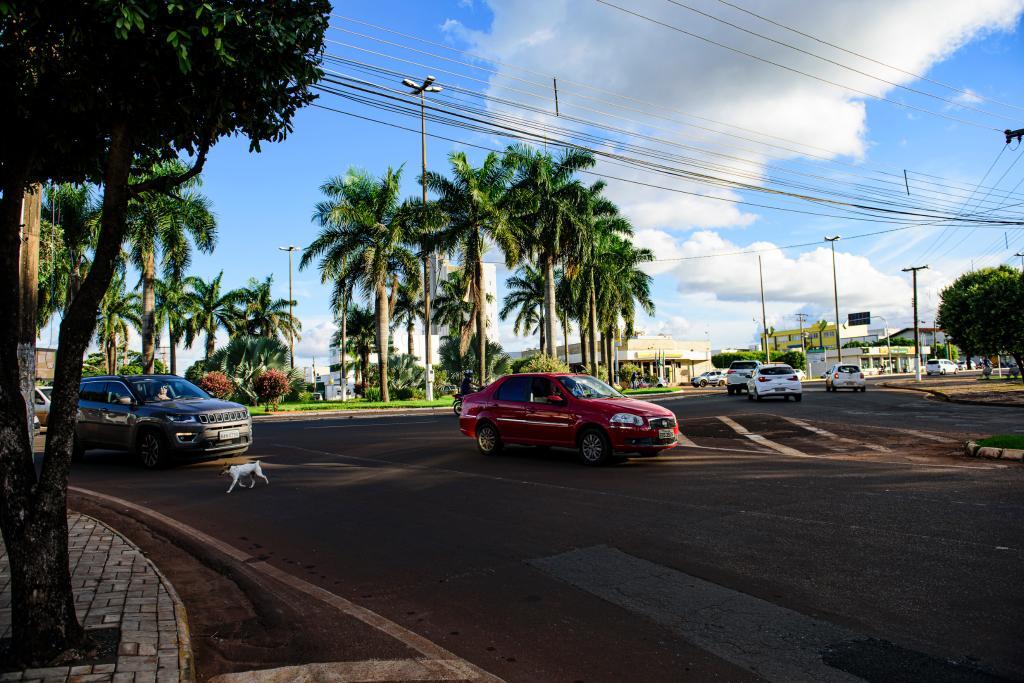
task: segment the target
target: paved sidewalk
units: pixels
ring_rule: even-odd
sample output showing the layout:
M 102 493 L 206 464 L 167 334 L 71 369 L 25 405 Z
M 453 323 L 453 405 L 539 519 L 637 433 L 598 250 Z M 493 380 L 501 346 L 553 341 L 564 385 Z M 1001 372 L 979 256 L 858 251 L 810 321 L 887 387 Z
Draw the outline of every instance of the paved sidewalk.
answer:
M 94 518 L 69 512 L 69 551 L 72 581 L 79 620 L 87 630 L 120 627 L 120 639 L 115 663 L 47 668 L 0 674 L 0 682 L 10 681 L 49 683 L 57 681 L 131 683 L 188 683 L 192 681 L 192 656 L 184 607 L 173 588 L 136 546 Z M 11 628 L 9 563 L 5 548 L 0 540 L 0 638 L 9 637 Z

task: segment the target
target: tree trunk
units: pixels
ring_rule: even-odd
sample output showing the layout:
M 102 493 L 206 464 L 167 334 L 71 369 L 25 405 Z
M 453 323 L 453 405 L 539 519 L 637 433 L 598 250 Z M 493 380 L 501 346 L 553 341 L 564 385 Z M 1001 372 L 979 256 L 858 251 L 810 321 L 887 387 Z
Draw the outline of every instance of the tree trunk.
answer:
M 556 319 L 555 286 L 555 267 L 553 254 L 546 253 L 543 260 L 544 291 L 543 315 L 541 331 L 541 351 L 550 356 L 555 357 L 555 323 Z
M 378 376 L 382 401 L 388 402 L 390 398 L 387 380 L 388 358 L 389 322 L 388 318 L 389 306 L 388 293 L 384 283 L 377 286 L 376 316 L 377 328 L 377 337 L 376 342 L 378 357 Z
M 205 360 L 208 361 L 215 351 L 215 328 L 214 330 L 208 331 L 206 341 Z M 207 372 L 211 369 L 203 367 Z
M 170 366 L 169 370 L 172 375 L 177 375 L 176 366 L 176 345 L 179 339 L 176 335 L 173 327 L 169 321 L 168 323 L 168 331 L 170 348 L 169 349 L 169 358 Z
M 104 171 L 102 216 L 93 265 L 61 323 L 44 458 L 37 480 L 33 463 L 31 442 L 24 419 L 25 406 L 18 387 L 15 325 L 0 326 L 0 526 L 9 557 L 12 593 L 11 612 L 13 660 L 38 665 L 83 642 L 84 633 L 76 618 L 68 560 L 66 495 L 83 358 L 93 333 L 99 303 L 108 288 L 124 236 L 128 191 L 127 187 L 132 151 L 125 123 L 114 125 Z M 0 289 L 16 293 L 18 273 L 18 207 L 27 178 L 17 175 L 17 169 L 6 169 L 0 212 Z M 0 317 L 8 321 L 17 319 L 16 297 L 1 297 Z
M 484 266 L 482 256 L 477 261 L 476 285 L 475 292 L 477 299 L 477 341 L 479 382 L 481 387 L 486 385 L 487 379 L 486 345 L 487 339 L 486 314 L 486 295 L 484 291 Z
M 407 324 L 407 346 L 409 355 L 414 355 L 414 319 L 410 318 Z
M 581 364 L 586 372 L 589 367 L 589 360 L 587 336 L 587 327 L 585 317 L 581 317 L 579 321 L 580 342 Z
M 347 292 L 343 289 L 342 300 L 341 341 L 340 355 L 341 365 L 341 379 L 342 385 L 341 392 L 341 396 L 343 403 L 347 398 L 347 340 L 346 336 L 347 330 Z
M 142 343 L 142 365 L 143 374 L 154 374 L 156 325 L 155 314 L 155 253 L 151 251 L 144 255 L 144 261 L 142 275 L 142 327 L 141 331 Z
M 361 382 L 365 387 L 369 387 L 369 376 L 370 370 L 369 351 L 364 351 L 362 358 L 363 367 L 362 371 Z M 365 390 L 364 392 L 364 398 L 365 396 Z
M 563 349 L 564 361 L 568 367 L 569 361 L 569 340 L 568 336 L 569 332 L 568 327 L 568 320 L 567 318 L 562 322 L 563 332 L 563 341 L 564 345 Z
M 598 371 L 597 366 L 596 340 L 597 336 L 597 316 L 596 293 L 594 286 L 593 274 L 591 272 L 590 279 L 589 312 L 590 345 L 590 351 L 592 366 L 592 375 L 597 376 Z
M 105 353 L 107 374 L 116 374 L 116 338 L 108 338 L 105 342 Z
M 605 337 L 606 351 L 605 360 L 607 367 L 607 375 L 608 383 L 613 386 L 615 385 L 615 374 L 614 370 L 615 362 L 615 355 L 613 329 L 609 327 L 606 332 Z

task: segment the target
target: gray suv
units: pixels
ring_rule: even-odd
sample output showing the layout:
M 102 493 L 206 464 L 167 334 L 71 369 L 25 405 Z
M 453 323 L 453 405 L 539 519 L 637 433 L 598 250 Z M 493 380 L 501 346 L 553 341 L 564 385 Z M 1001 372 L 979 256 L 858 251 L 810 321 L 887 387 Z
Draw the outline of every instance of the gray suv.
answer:
M 83 378 L 80 387 L 73 456 L 80 458 L 88 448 L 105 448 L 133 450 L 146 468 L 156 468 L 167 463 L 173 455 L 220 455 L 244 453 L 252 443 L 252 422 L 247 409 L 242 405 L 213 398 L 189 381 L 174 375 L 113 375 Z

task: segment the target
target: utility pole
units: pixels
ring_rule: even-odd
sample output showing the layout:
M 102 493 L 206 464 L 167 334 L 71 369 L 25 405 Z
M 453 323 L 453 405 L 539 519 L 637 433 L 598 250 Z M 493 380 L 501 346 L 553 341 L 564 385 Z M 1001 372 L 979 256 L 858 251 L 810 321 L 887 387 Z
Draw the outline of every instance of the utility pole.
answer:
M 26 404 L 28 433 L 31 439 L 33 435 L 34 395 L 36 369 L 35 364 L 36 317 L 37 309 L 39 250 L 39 242 L 42 186 L 37 183 L 26 189 L 22 200 L 20 265 L 18 338 L 17 351 L 22 392 Z
M 921 381 L 921 356 L 919 338 L 918 301 L 917 290 L 917 271 L 927 269 L 927 265 L 922 266 L 905 268 L 901 272 L 911 272 L 913 280 L 913 304 L 914 326 L 915 360 L 915 381 Z
M 432 281 L 430 275 L 430 263 L 431 249 L 423 249 L 423 289 L 424 311 L 424 343 L 425 353 L 424 357 L 425 373 L 425 397 L 427 401 L 433 401 L 433 376 L 432 353 L 431 316 L 431 291 Z M 436 77 L 428 75 L 420 85 L 408 78 L 402 80 L 402 84 L 411 89 L 411 95 L 419 95 L 421 107 L 421 151 L 422 173 L 421 178 L 423 211 L 426 218 L 427 201 L 425 111 L 425 96 L 427 92 L 436 93 L 444 90 L 439 86 L 433 85 Z M 413 349 L 408 349 L 409 354 L 413 354 Z
M 292 265 L 292 253 L 303 248 L 294 245 L 290 245 L 286 247 L 279 247 L 279 250 L 288 252 L 289 268 L 289 307 L 290 323 L 294 323 L 293 308 L 294 301 L 293 296 Z M 290 364 L 291 369 L 294 369 L 294 331 L 290 325 L 289 330 Z
M 1014 256 L 1022 258 L 1021 259 L 1021 270 L 1023 275 L 1024 273 L 1024 251 L 1022 251 L 1014 254 Z
M 764 334 L 764 346 L 766 354 L 766 361 L 771 362 L 768 334 L 768 329 L 766 321 L 766 313 L 764 292 L 763 279 L 762 257 L 758 254 L 759 274 L 762 309 L 762 322 Z
M 797 313 L 796 316 L 799 322 L 800 336 L 801 346 L 802 352 L 806 359 L 806 345 L 804 335 L 804 323 L 808 315 L 804 313 Z
M 834 296 L 835 316 L 836 330 L 835 328 L 837 357 L 837 362 L 842 363 L 842 355 L 840 335 L 839 309 L 838 304 L 837 279 L 834 245 L 835 242 L 842 238 L 838 235 L 830 237 L 824 237 L 825 241 L 829 242 L 831 247 L 834 284 Z

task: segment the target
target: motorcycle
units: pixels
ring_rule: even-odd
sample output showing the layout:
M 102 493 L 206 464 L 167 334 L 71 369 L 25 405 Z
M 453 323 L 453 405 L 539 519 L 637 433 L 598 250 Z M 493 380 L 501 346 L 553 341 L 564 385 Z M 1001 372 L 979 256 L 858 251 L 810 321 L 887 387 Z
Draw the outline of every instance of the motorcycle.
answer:
M 458 418 L 461 414 L 463 400 L 461 395 L 456 395 L 453 402 L 452 406 L 454 414 Z

